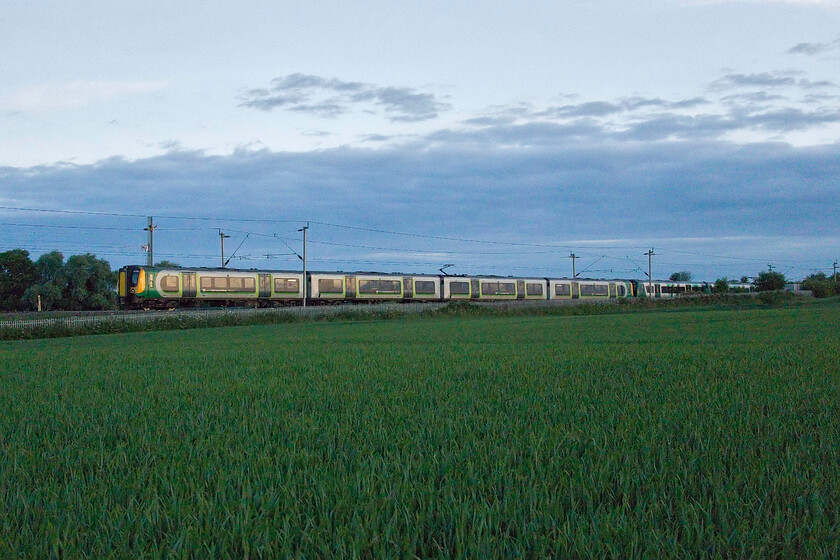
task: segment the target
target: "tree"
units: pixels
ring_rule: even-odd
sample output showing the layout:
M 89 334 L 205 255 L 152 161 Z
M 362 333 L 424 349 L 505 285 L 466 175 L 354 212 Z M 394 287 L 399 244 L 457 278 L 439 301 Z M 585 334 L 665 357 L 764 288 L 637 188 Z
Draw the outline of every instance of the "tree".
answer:
M 833 279 L 828 277 L 825 273 L 821 272 L 808 276 L 802 283 L 802 289 L 805 290 L 811 291 L 814 296 L 819 298 L 832 296 L 836 293 L 838 288 Z
M 757 291 L 774 291 L 783 290 L 786 284 L 786 280 L 784 275 L 780 273 L 771 271 L 765 271 L 758 274 L 755 283 Z
M 26 305 L 23 299 L 24 294 L 29 287 L 37 282 L 38 276 L 35 265 L 29 257 L 29 252 L 20 248 L 0 253 L 0 309 L 10 311 L 17 311 L 25 309 Z
M 63 287 L 61 305 L 62 309 L 75 310 L 100 310 L 114 308 L 116 298 L 115 289 L 115 277 L 108 262 L 97 258 L 92 253 L 81 255 L 74 255 L 67 259 L 61 274 Z
M 33 310 L 38 308 L 38 300 L 40 295 L 41 310 L 61 309 L 70 310 L 99 310 L 115 308 L 117 274 L 111 271 L 110 265 L 106 260 L 97 259 L 94 254 L 75 255 L 68 258 L 66 262 L 60 252 L 54 251 L 43 255 L 36 261 L 37 281 L 27 289 L 23 297 L 26 307 Z
M 680 272 L 675 272 L 670 276 L 670 280 L 676 282 L 688 282 L 692 279 L 692 275 L 690 271 L 678 271 Z
M 54 282 L 60 277 L 64 264 L 64 258 L 62 253 L 58 251 L 53 251 L 49 253 L 42 254 L 36 262 L 36 266 L 41 282 Z
M 30 286 L 24 294 L 23 299 L 28 309 L 35 310 L 39 308 L 39 295 L 40 297 L 40 309 L 49 310 L 60 308 L 62 297 L 62 273 L 64 265 L 64 258 L 61 252 L 53 251 L 41 255 L 35 263 L 38 278 L 36 283 Z
M 155 264 L 154 265 L 155 267 L 164 268 L 181 268 L 181 266 L 176 263 L 166 260 L 162 260 Z
M 713 287 L 713 292 L 716 293 L 724 293 L 724 294 L 729 292 L 729 282 L 727 277 L 723 277 L 716 280 Z

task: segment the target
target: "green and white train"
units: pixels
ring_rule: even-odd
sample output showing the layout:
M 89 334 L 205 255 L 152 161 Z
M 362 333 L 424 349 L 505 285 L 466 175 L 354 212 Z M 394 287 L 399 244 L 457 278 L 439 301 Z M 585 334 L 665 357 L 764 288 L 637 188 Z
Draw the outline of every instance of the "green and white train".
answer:
M 235 306 L 268 306 L 301 305 L 305 295 L 307 304 L 355 303 L 385 301 L 419 302 L 426 301 L 473 301 L 590 300 L 594 301 L 638 297 L 673 297 L 689 293 L 709 293 L 711 287 L 706 283 L 655 281 L 650 284 L 636 280 L 616 279 L 522 278 L 486 276 L 469 276 L 325 272 L 306 273 L 306 283 L 302 273 L 289 271 L 242 270 L 223 268 L 167 268 L 132 265 L 119 270 L 118 300 L 122 308 L 133 309 L 189 307 L 199 302 Z

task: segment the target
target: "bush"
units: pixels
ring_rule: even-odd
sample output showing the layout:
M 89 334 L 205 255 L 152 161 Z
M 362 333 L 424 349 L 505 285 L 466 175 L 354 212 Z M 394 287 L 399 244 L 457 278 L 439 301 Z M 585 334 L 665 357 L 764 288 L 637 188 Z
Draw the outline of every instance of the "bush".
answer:
M 766 291 L 776 291 L 785 289 L 786 281 L 785 276 L 781 273 L 769 271 L 765 271 L 760 273 L 757 277 L 755 284 L 757 291 L 761 292 Z
M 798 297 L 793 292 L 777 291 L 766 291 L 759 293 L 756 299 L 762 304 L 772 306 L 778 306 L 790 302 Z
M 812 292 L 814 296 L 820 298 L 825 297 L 829 297 L 836 294 L 840 294 L 840 290 L 838 290 L 838 286 L 832 278 L 828 278 L 825 273 L 820 272 L 807 277 L 802 283 L 802 289 L 807 290 Z
M 674 282 L 688 282 L 692 280 L 692 275 L 690 271 L 678 271 L 670 275 L 669 279 Z

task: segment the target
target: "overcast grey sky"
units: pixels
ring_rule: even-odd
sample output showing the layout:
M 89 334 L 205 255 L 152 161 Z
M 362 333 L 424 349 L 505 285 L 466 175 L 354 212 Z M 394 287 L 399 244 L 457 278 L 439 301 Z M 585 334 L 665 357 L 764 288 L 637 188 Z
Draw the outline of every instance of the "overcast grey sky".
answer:
M 90 251 L 116 265 L 145 262 L 145 216 L 156 216 L 155 257 L 193 266 L 214 266 L 220 261 L 219 228 L 231 235 L 225 246 L 237 267 L 297 268 L 301 224 L 310 220 L 309 268 L 427 272 L 452 262 L 451 272 L 569 275 L 571 250 L 582 257 L 576 267 L 591 276 L 642 277 L 646 251 L 653 246 L 655 277 L 688 268 L 699 279 L 753 275 L 769 264 L 795 278 L 826 269 L 840 256 L 840 0 L 694 0 L 478 2 L 150 2 L 134 5 L 76 2 L 0 0 L 0 196 L 1 250 L 22 247 L 37 255 L 55 248 L 68 255 Z

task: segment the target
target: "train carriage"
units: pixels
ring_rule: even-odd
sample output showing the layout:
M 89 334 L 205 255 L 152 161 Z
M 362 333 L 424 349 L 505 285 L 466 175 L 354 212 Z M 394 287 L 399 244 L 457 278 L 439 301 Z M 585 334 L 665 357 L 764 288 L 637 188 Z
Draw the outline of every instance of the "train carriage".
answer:
M 303 296 L 303 275 L 297 272 L 224 269 L 190 269 L 130 266 L 120 270 L 118 289 L 119 304 L 128 308 L 190 306 L 200 301 L 221 302 L 228 304 L 248 304 L 257 305 L 290 303 L 301 301 Z
M 547 299 L 547 287 L 546 278 L 525 278 L 478 276 L 443 276 L 442 281 L 442 299 L 447 300 L 466 300 L 495 301 L 533 299 Z
M 711 293 L 711 285 L 705 282 L 686 282 L 660 281 L 654 280 L 653 282 L 635 281 L 636 296 L 641 297 L 666 298 L 672 298 L 684 295 L 690 295 L 707 294 Z
M 311 286 L 308 297 L 316 301 L 326 300 L 341 301 L 387 301 L 440 300 L 441 290 L 439 277 L 430 275 L 381 274 L 374 273 L 311 273 L 310 278 Z

